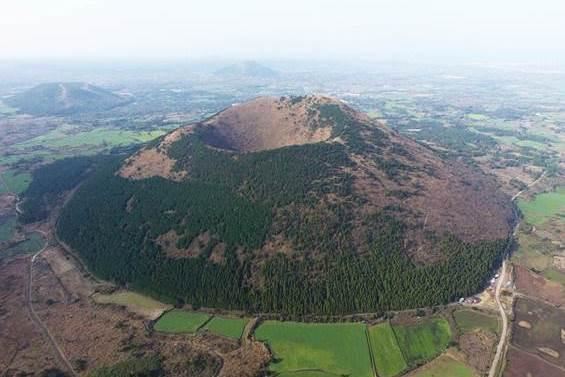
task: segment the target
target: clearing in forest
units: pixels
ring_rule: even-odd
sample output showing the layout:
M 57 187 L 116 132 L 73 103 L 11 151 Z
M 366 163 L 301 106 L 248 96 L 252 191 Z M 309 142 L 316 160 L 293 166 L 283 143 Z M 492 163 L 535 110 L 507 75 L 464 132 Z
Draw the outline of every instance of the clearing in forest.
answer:
M 266 321 L 258 327 L 255 333 L 256 339 L 267 342 L 273 353 L 274 358 L 270 367 L 272 371 L 288 377 L 293 376 L 307 377 L 316 376 L 347 375 L 351 377 L 369 377 L 373 375 L 366 335 L 366 326 L 362 324 L 348 323 L 317 324 L 307 323 L 272 321 Z
M 127 307 L 126 308 L 130 311 L 138 314 L 150 319 L 156 319 L 166 310 L 171 309 L 172 305 L 167 305 L 151 298 L 131 291 L 120 291 L 109 294 L 102 294 L 98 293 L 92 296 L 95 302 L 103 304 L 114 304 Z

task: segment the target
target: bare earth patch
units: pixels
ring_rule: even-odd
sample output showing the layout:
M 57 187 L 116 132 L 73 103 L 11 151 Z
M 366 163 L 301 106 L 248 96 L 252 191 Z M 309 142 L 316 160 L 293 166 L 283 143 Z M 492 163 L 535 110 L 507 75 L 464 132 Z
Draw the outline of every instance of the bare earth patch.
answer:
M 279 148 L 292 145 L 301 145 L 329 140 L 332 131 L 332 127 L 322 127 L 315 122 L 319 119 L 308 112 L 309 108 L 314 104 L 321 104 L 328 103 L 333 100 L 320 96 L 307 96 L 304 100 L 295 102 L 289 98 L 283 98 L 263 97 L 229 108 L 204 122 L 206 131 L 204 140 L 214 147 L 241 152 L 254 152 Z
M 30 319 L 27 311 L 25 290 L 27 286 L 29 258 L 20 258 L 5 262 L 0 262 L 0 351 L 0 370 L 4 376 L 33 375 L 38 374 L 43 370 L 58 368 L 54 354 L 41 332 Z
M 547 355 L 556 359 L 559 359 L 560 355 L 560 353 L 555 350 L 548 347 L 539 347 L 538 350 L 543 353 Z
M 508 358 L 505 370 L 504 371 L 503 377 L 563 377 L 563 370 L 553 365 L 534 355 L 517 349 L 511 346 L 508 353 Z
M 518 322 L 518 326 L 523 327 L 521 328 L 531 329 L 532 327 L 530 323 L 526 321 L 523 320 Z
M 180 181 L 186 176 L 186 172 L 182 171 L 175 171 L 174 168 L 176 161 L 170 158 L 167 154 L 168 147 L 175 141 L 191 131 L 191 126 L 180 128 L 166 135 L 157 147 L 144 148 L 126 160 L 118 172 L 121 177 L 137 180 L 157 176 L 176 181 Z
M 516 286 L 519 291 L 529 296 L 538 297 L 555 305 L 565 305 L 565 288 L 558 283 L 550 281 L 541 276 L 530 271 L 526 268 L 519 265 L 515 265 Z
M 493 352 L 496 341 L 496 337 L 494 334 L 483 331 L 477 331 L 464 334 L 459 338 L 459 346 L 461 350 L 465 355 L 468 364 L 474 368 L 482 374 L 483 374 L 489 370 L 493 356 Z

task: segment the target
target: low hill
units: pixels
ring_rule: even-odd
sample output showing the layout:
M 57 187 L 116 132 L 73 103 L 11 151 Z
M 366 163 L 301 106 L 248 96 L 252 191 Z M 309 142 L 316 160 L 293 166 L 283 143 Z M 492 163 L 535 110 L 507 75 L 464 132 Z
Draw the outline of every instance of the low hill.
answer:
M 21 112 L 33 115 L 67 115 L 76 113 L 105 111 L 129 102 L 127 98 L 122 97 L 102 88 L 90 84 L 79 82 L 72 82 L 70 83 L 49 83 L 41 84 L 5 100 L 9 105 L 17 108 Z
M 460 163 L 441 159 L 431 150 L 403 136 L 334 99 L 321 96 L 261 98 L 229 108 L 205 120 L 175 130 L 121 162 L 105 167 L 84 183 L 62 212 L 58 228 L 59 236 L 78 252 L 91 269 L 103 277 L 136 287 L 165 299 L 206 306 L 295 314 L 328 314 L 379 311 L 443 304 L 481 289 L 491 271 L 501 262 L 512 219 L 511 200 L 498 191 L 494 180 Z
M 261 79 L 274 78 L 280 74 L 278 72 L 266 66 L 260 64 L 254 61 L 245 61 L 243 62 L 227 66 L 220 69 L 215 72 L 215 75 L 220 77 L 227 78 L 257 78 Z

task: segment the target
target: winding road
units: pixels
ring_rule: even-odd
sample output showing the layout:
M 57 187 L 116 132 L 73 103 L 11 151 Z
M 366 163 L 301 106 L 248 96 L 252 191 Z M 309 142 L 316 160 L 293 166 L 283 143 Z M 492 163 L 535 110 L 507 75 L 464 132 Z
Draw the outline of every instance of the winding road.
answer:
M 498 280 L 495 292 L 495 298 L 503 323 L 502 330 L 499 343 L 498 342 L 496 353 L 491 366 L 488 377 L 497 377 L 502 368 L 499 368 L 500 362 L 506 348 L 509 336 L 508 331 L 508 317 L 501 302 L 500 297 L 503 285 L 506 279 L 507 267 L 507 259 L 505 259 L 502 266 L 500 276 Z M 514 202 L 521 194 L 525 192 L 531 187 L 536 184 L 545 176 L 546 172 L 544 170 L 541 175 L 534 181 L 527 185 L 526 189 L 520 191 L 513 196 L 511 200 Z M 516 236 L 520 223 L 519 218 L 513 230 L 512 239 Z

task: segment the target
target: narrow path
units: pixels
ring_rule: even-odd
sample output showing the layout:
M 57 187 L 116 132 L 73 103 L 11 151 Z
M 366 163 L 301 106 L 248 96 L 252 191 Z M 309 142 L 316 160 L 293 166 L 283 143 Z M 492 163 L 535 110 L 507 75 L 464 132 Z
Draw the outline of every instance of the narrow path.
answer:
M 499 368 L 502 356 L 505 354 L 505 350 L 509 341 L 508 326 L 508 318 L 500 299 L 501 290 L 506 279 L 507 265 L 508 256 L 503 262 L 500 276 L 495 291 L 495 298 L 503 323 L 502 330 L 496 353 L 491 366 L 488 377 L 497 377 L 499 373 L 497 372 L 502 372 L 502 368 Z M 541 175 L 534 181 L 527 185 L 527 188 L 518 192 L 512 197 L 511 201 L 515 202 L 517 198 L 541 180 L 545 175 L 547 171 L 543 171 Z M 513 230 L 512 239 L 516 236 L 520 224 L 520 220 L 519 218 Z M 507 246 L 510 247 L 511 243 Z
M 526 189 L 520 191 L 513 196 L 511 200 L 514 201 L 521 195 L 534 185 L 538 183 L 546 174 L 546 171 L 543 171 L 541 175 L 534 181 L 529 184 L 528 184 Z
M 46 250 L 49 245 L 47 234 L 40 230 L 36 230 L 45 237 L 45 244 L 42 249 L 35 253 L 30 260 L 28 286 L 26 292 L 26 304 L 31 319 L 34 323 L 41 331 L 53 350 L 55 351 L 55 355 L 60 365 L 70 373 L 71 375 L 76 377 L 77 375 L 69 361 L 66 357 L 47 327 L 41 320 L 33 308 L 32 298 L 33 286 L 33 265 L 38 256 L 44 251 Z
M 248 322 L 244 328 L 243 335 L 242 333 L 242 338 L 243 342 L 248 343 L 250 343 L 252 339 L 252 335 L 256 326 L 257 326 L 258 320 L 258 319 L 259 318 L 255 317 L 248 321 Z

